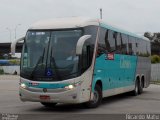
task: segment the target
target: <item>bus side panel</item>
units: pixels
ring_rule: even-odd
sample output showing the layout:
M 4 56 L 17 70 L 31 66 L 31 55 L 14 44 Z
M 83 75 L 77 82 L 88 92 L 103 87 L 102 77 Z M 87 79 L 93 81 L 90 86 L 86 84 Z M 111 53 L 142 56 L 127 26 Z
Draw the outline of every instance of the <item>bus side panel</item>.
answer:
M 149 57 L 138 57 L 137 66 L 136 74 L 140 76 L 140 79 L 144 74 L 144 80 L 145 78 L 144 82 L 144 86 L 145 88 L 149 86 L 151 77 L 151 62 Z
M 118 54 L 114 54 L 114 56 L 113 60 L 108 60 L 106 54 L 104 54 L 96 58 L 94 73 L 94 75 L 92 85 L 92 91 L 94 91 L 95 83 L 96 85 L 97 80 L 101 80 L 102 82 L 102 90 L 105 91 L 118 88 L 124 88 L 129 86 L 133 86 L 134 85 L 135 77 L 136 68 L 137 62 L 137 56 L 123 55 Z

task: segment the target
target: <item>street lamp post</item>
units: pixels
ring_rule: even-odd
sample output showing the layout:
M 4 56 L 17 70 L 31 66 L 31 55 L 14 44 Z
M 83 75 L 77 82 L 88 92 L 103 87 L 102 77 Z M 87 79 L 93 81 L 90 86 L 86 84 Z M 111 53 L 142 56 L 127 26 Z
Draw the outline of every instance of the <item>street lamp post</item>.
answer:
M 100 8 L 100 19 L 102 19 L 102 8 Z
M 18 26 L 22 25 L 21 24 L 17 24 L 15 28 L 15 40 L 16 38 L 16 34 Z
M 11 29 L 10 28 L 6 28 L 9 32 L 10 38 L 10 42 L 12 42 L 11 39 Z

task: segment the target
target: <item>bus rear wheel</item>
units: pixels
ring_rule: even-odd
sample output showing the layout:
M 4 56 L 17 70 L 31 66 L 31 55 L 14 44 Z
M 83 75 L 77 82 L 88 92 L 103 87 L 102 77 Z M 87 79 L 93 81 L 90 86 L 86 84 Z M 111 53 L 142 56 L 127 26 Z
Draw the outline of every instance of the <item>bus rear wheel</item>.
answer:
M 138 80 L 137 79 L 135 83 L 135 87 L 134 89 L 131 93 L 133 94 L 131 95 L 137 96 L 139 94 L 140 88 L 140 84 Z
M 99 106 L 101 102 L 102 98 L 102 90 L 100 86 L 98 85 L 95 86 L 95 87 L 93 100 L 86 103 L 84 104 L 89 108 L 95 108 Z
M 143 83 L 142 80 L 139 86 L 139 89 L 138 94 L 142 94 L 143 92 Z
M 42 102 L 40 103 L 46 107 L 50 107 L 50 108 L 55 106 L 57 103 L 50 103 Z

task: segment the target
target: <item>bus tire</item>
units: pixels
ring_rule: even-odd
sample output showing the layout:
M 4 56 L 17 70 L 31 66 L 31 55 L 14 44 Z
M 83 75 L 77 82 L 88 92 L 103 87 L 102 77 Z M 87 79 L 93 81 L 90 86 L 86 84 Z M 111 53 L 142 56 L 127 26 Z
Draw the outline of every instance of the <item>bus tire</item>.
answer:
M 94 95 L 93 100 L 86 103 L 84 104 L 89 108 L 95 108 L 99 106 L 102 100 L 102 88 L 97 84 L 96 84 L 94 92 Z
M 143 85 L 141 84 L 143 84 L 141 80 L 141 83 L 139 85 L 139 89 L 138 94 L 142 94 L 143 92 Z
M 133 91 L 131 92 L 133 96 L 137 96 L 139 93 L 139 88 L 140 84 L 139 84 L 138 80 L 136 80 L 135 85 L 135 87 Z
M 57 103 L 51 103 L 41 102 L 42 105 L 46 107 L 50 107 L 50 108 L 55 106 Z

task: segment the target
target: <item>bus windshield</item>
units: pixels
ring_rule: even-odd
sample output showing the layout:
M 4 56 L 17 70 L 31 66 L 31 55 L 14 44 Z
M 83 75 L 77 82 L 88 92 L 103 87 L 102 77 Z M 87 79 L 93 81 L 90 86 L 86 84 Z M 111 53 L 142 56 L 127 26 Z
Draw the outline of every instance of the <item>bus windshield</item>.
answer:
M 57 81 L 72 78 L 77 76 L 78 74 L 78 66 L 79 60 L 78 55 L 77 57 L 75 53 L 76 49 L 76 45 L 78 40 L 82 35 L 82 30 L 80 29 L 76 29 L 78 30 L 68 30 L 46 31 L 32 30 L 28 31 L 26 37 L 25 42 L 23 48 L 21 62 L 21 76 L 31 80 L 38 81 Z

